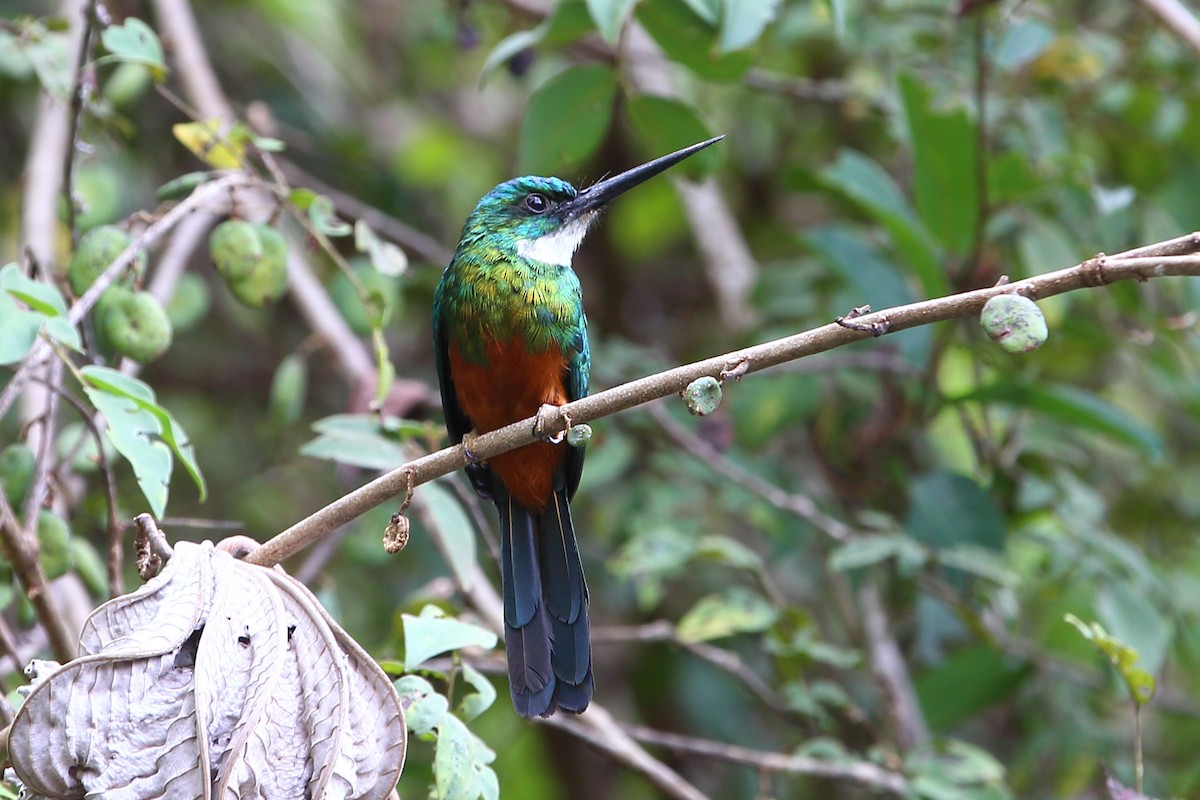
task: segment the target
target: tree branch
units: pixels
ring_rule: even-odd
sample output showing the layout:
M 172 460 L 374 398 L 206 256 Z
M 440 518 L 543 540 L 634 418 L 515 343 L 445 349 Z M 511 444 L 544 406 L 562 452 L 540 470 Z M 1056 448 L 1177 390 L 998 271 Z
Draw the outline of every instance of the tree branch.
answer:
M 1192 11 L 1183 3 L 1179 0 L 1141 0 L 1142 4 L 1158 15 L 1160 19 L 1198 53 L 1200 53 L 1200 22 Z
M 569 403 L 546 415 L 546 433 L 554 434 L 573 424 L 592 421 L 681 391 L 693 380 L 706 376 L 717 378 L 737 366 L 744 375 L 871 337 L 871 328 L 882 335 L 941 321 L 976 315 L 990 297 L 1013 292 L 1035 299 L 1125 280 L 1145 280 L 1158 277 L 1200 275 L 1200 232 L 1138 248 L 1113 256 L 1100 255 L 1075 266 L 1015 282 L 864 314 L 854 319 L 863 328 L 851 328 L 835 323 L 665 371 Z M 269 540 L 248 559 L 267 567 L 286 559 L 339 526 L 407 490 L 408 484 L 418 485 L 464 467 L 469 461 L 461 444 L 413 460 L 342 497 Z M 471 451 L 482 461 L 533 442 L 535 416 L 476 438 Z
M 731 744 L 660 731 L 642 726 L 629 725 L 625 729 L 633 738 L 641 742 L 661 746 L 681 753 L 748 766 L 763 770 L 850 781 L 898 795 L 908 796 L 908 783 L 903 775 L 865 761 L 849 763 L 833 762 L 808 757 L 760 751 Z

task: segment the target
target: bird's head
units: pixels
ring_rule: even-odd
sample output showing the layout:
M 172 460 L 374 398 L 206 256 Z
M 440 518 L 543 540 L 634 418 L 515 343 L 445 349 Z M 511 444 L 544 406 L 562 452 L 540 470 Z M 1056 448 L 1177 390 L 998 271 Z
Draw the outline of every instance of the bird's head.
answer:
M 598 182 L 580 191 L 567 181 L 554 177 L 527 176 L 513 179 L 499 185 L 481 199 L 465 224 L 460 248 L 483 243 L 536 261 L 569 267 L 572 256 L 603 206 L 615 197 L 724 137 L 716 137 L 659 158 Z

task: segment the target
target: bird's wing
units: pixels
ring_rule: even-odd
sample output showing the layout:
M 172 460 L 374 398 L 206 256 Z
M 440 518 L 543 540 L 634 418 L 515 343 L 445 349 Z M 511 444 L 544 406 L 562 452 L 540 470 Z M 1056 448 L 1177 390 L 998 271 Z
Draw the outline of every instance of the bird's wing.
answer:
M 446 328 L 439 305 L 435 302 L 433 318 L 433 332 L 435 356 L 435 363 L 446 426 L 451 443 L 460 443 L 465 435 L 473 430 L 473 424 L 458 402 L 450 364 L 449 347 Z M 492 499 L 492 477 L 490 469 L 484 463 L 472 463 L 467 465 L 466 472 L 470 481 L 478 494 L 485 499 Z
M 578 337 L 575 349 L 568 361 L 565 379 L 567 394 L 569 401 L 577 400 L 588 395 L 590 374 L 590 353 L 586 325 L 586 319 L 582 319 L 578 332 Z M 564 470 L 565 486 L 568 498 L 573 497 L 579 483 L 582 472 L 585 454 L 585 447 L 567 447 L 567 454 L 564 461 Z

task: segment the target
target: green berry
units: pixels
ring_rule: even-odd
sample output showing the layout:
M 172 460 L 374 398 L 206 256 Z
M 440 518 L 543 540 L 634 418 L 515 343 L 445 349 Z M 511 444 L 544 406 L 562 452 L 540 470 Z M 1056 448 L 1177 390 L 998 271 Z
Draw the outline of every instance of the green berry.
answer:
M 1048 338 L 1047 323 L 1039 307 L 1029 298 L 1016 294 L 1000 294 L 989 299 L 982 310 L 981 323 L 987 335 L 1009 353 L 1020 354 L 1029 352 L 1041 346 Z
M 210 254 L 215 267 L 222 276 L 228 281 L 242 280 L 249 276 L 263 258 L 264 248 L 257 226 L 241 220 L 227 220 L 216 227 L 210 236 Z
M 106 303 L 102 318 L 98 320 L 98 326 L 103 328 L 103 336 L 116 352 L 140 363 L 147 363 L 156 359 L 169 348 L 172 338 L 172 328 L 166 312 L 154 296 L 147 292 L 137 292 L 122 290 Z
M 682 394 L 685 404 L 689 412 L 696 416 L 705 416 L 714 412 L 720 405 L 722 398 L 722 388 L 720 382 L 712 377 L 706 376 L 697 379 L 690 383 L 684 390 Z
M 253 226 L 261 247 L 261 256 L 255 265 L 244 277 L 228 280 L 229 287 L 236 298 L 245 305 L 257 308 L 265 307 L 279 299 L 287 288 L 287 256 L 286 243 L 278 230 L 266 225 Z
M 100 225 L 84 235 L 75 251 L 68 267 L 67 276 L 73 293 L 77 296 L 81 296 L 122 252 L 133 242 L 132 237 L 122 229 L 109 225 Z M 138 275 L 144 272 L 146 263 L 145 252 L 139 252 L 134 262 L 134 269 Z
M 0 451 L 0 484 L 11 507 L 18 510 L 26 499 L 32 483 L 35 469 L 35 455 L 25 443 L 14 443 Z
M 47 509 L 42 509 L 38 516 L 37 534 L 40 548 L 39 559 L 48 579 L 53 579 L 65 574 L 70 568 L 72 563 L 70 530 L 65 520 Z
M 190 272 L 185 272 L 181 276 L 173 294 L 166 305 L 166 311 L 175 332 L 182 332 L 193 327 L 206 316 L 211 304 L 211 291 L 207 282 L 200 276 Z
M 582 423 L 577 425 L 573 425 L 567 432 L 566 440 L 569 445 L 575 447 L 583 447 L 592 439 L 593 432 L 589 424 Z

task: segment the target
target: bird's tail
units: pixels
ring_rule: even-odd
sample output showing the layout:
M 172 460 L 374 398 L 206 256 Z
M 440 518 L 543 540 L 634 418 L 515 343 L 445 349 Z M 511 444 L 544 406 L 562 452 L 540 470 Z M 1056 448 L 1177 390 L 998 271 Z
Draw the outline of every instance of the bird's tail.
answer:
M 500 515 L 502 572 L 506 643 L 512 701 L 521 717 L 549 716 L 557 709 L 578 714 L 586 708 L 594 691 L 588 619 L 588 594 L 570 514 L 566 489 L 559 486 L 540 513 L 520 506 L 500 485 L 494 496 Z

